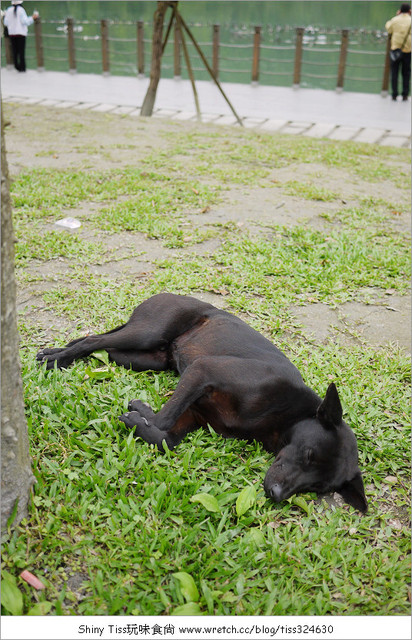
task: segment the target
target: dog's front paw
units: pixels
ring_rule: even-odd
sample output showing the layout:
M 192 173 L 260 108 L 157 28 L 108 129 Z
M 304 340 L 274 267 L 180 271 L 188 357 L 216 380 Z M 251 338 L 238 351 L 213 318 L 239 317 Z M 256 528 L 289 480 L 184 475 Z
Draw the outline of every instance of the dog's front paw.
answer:
M 146 443 L 156 445 L 160 452 L 164 452 L 163 441 L 166 441 L 168 449 L 174 448 L 175 444 L 172 438 L 170 438 L 168 434 L 159 430 L 152 422 L 148 420 L 137 411 L 129 411 L 118 418 L 130 429 L 134 429 L 135 436 L 142 438 Z
M 60 355 L 63 349 L 46 349 L 39 352 L 36 356 L 36 360 L 41 364 L 46 364 L 46 369 L 49 370 L 54 368 L 55 366 L 60 369 L 63 368 L 67 368 L 71 364 L 72 360 L 61 355 Z
M 137 411 L 132 411 L 122 414 L 124 415 L 119 416 L 119 420 L 123 422 L 127 427 L 132 428 L 137 428 L 137 435 L 139 427 L 145 429 L 151 426 L 148 420 Z
M 140 415 L 145 417 L 148 422 L 153 421 L 154 415 L 155 415 L 152 409 L 148 404 L 141 401 L 141 400 L 136 399 L 130 401 L 128 405 L 128 411 L 135 412 L 139 412 Z
M 42 362 L 46 361 L 46 360 L 49 356 L 54 355 L 65 350 L 62 348 L 45 348 L 41 350 L 36 354 L 36 360 Z

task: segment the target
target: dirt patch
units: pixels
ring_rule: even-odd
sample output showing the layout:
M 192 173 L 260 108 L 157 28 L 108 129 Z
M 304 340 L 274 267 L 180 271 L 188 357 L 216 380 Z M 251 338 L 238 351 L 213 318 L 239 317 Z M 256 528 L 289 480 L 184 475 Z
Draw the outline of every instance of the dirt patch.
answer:
M 5 105 L 7 123 L 7 148 L 10 173 L 15 174 L 28 167 L 65 169 L 90 167 L 97 170 L 138 164 L 152 149 L 160 149 L 168 147 L 163 133 L 163 123 L 155 120 L 142 121 L 137 118 L 128 118 L 106 114 L 98 114 L 88 111 L 65 110 L 42 107 L 35 105 Z
M 335 309 L 330 308 L 327 304 L 317 303 L 307 306 L 295 306 L 291 308 L 292 313 L 297 322 L 302 325 L 304 334 L 318 342 L 325 342 L 329 340 L 339 340 L 342 344 L 357 342 L 361 344 L 365 342 L 377 347 L 392 343 L 411 351 L 411 334 L 410 330 L 411 302 L 409 297 L 390 295 L 379 299 L 373 304 L 364 304 L 357 302 L 348 302 Z
M 277 169 L 269 177 L 277 183 L 283 184 L 292 181 L 304 182 L 322 186 L 322 188 L 336 194 L 339 198 L 347 202 L 361 198 L 372 197 L 376 200 L 380 199 L 389 202 L 393 201 L 397 202 L 401 201 L 405 206 L 409 206 L 409 200 L 407 194 L 402 194 L 396 186 L 388 180 L 383 179 L 378 182 L 369 182 L 356 175 L 342 169 L 331 166 L 325 166 L 321 164 L 308 164 L 302 163 L 292 168 L 288 167 Z
M 291 226 L 308 223 L 315 228 L 324 228 L 323 215 L 334 213 L 340 209 L 338 203 L 331 203 L 311 201 L 306 201 L 294 196 L 285 195 L 280 189 L 273 186 L 265 187 L 261 186 L 257 188 L 238 188 L 229 190 L 224 194 L 223 202 L 213 207 L 206 213 L 191 219 L 204 225 L 209 224 L 224 224 L 231 220 L 241 225 L 247 225 L 248 229 L 254 233 L 262 233 L 262 226 L 270 226 L 277 225 Z
M 196 129 L 196 124 L 155 119 L 143 119 L 83 111 L 54 109 L 35 105 L 6 105 L 5 111 L 8 122 L 6 142 L 11 175 L 29 168 L 46 168 L 86 170 L 90 168 L 108 170 L 128 165 L 138 166 L 153 150 L 166 152 L 173 147 L 173 133 Z M 187 219 L 200 228 L 233 223 L 255 234 L 267 235 L 267 227 L 305 225 L 321 230 L 340 224 L 335 214 L 344 207 L 356 206 L 365 199 L 383 200 L 378 206 L 388 209 L 388 224 L 394 232 L 409 233 L 410 216 L 405 213 L 409 204 L 407 195 L 387 180 L 371 183 L 350 172 L 318 164 L 300 163 L 274 170 L 258 187 L 239 185 L 223 192 L 221 201 L 201 214 L 188 215 Z M 317 303 L 304 306 L 293 306 L 291 310 L 304 335 L 321 342 L 336 338 L 345 343 L 365 342 L 378 346 L 394 342 L 409 350 L 411 346 L 409 331 L 411 307 L 409 298 L 377 292 L 374 296 L 359 294 L 356 302 L 349 302 L 336 309 Z M 82 226 L 75 233 L 85 240 L 99 242 L 105 247 L 101 260 L 84 268 L 92 275 L 102 275 L 116 280 L 126 275 L 139 277 L 154 270 L 159 259 L 183 256 L 188 253 L 207 254 L 215 252 L 221 242 L 218 235 L 204 242 L 179 249 L 167 249 L 161 241 L 149 239 L 142 233 L 100 233 L 93 224 L 93 214 L 108 205 L 103 202 L 90 202 L 61 213 L 80 219 Z M 40 297 L 43 292 L 56 286 L 71 273 L 72 265 L 66 260 L 53 260 L 46 263 L 33 262 L 27 267 L 25 283 L 18 291 L 18 310 L 27 318 L 36 322 L 43 331 L 60 332 L 64 327 L 71 328 L 73 323 L 54 317 Z M 333 195 L 326 201 L 305 198 L 288 193 L 288 184 L 293 181 L 315 185 Z M 226 307 L 225 297 L 217 294 L 199 293 L 197 296 L 221 307 Z M 212 125 L 200 125 L 212 133 L 218 130 Z

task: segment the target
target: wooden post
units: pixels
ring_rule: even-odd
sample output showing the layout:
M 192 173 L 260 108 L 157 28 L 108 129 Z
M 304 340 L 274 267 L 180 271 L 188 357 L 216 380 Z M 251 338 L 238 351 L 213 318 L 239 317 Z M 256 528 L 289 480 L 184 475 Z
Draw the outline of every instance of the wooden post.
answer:
M 137 68 L 139 77 L 144 77 L 144 22 L 140 20 L 137 23 Z
M 341 38 L 341 45 L 339 62 L 338 69 L 338 73 L 336 90 L 339 92 L 343 91 L 345 71 L 347 55 L 348 44 L 349 38 L 349 30 L 343 28 Z
M 102 52 L 102 71 L 105 76 L 110 74 L 109 49 L 108 23 L 106 19 L 101 19 L 101 30 Z
M 387 97 L 389 88 L 390 66 L 390 56 L 391 40 L 391 36 L 389 33 L 388 36 L 386 46 L 386 50 L 384 68 L 381 93 L 382 97 Z
M 34 22 L 35 40 L 36 53 L 37 63 L 37 71 L 44 71 L 44 62 L 43 43 L 42 38 L 41 19 L 37 18 Z
M 179 22 L 175 19 L 174 30 L 174 78 L 181 78 L 181 53 L 180 49 L 181 39 L 181 35 Z
M 219 82 L 214 75 L 213 71 L 195 39 L 189 28 L 179 13 L 179 20 L 184 29 L 195 47 L 197 52 L 204 64 L 206 68 L 216 85 L 222 95 L 233 113 L 240 126 L 244 126 L 242 121 L 239 117 L 225 93 L 221 86 Z
M 300 85 L 301 75 L 302 53 L 304 28 L 298 27 L 296 30 L 296 38 L 295 57 L 294 68 L 293 87 L 298 89 Z
M 67 18 L 67 23 L 68 45 L 69 67 L 69 73 L 76 73 L 75 45 L 74 39 L 73 20 L 72 18 Z
M 168 23 L 165 35 L 163 40 L 162 47 L 162 52 L 161 50 L 162 56 L 163 56 L 169 37 L 172 27 L 173 23 L 175 20 L 174 12 L 172 7 L 172 12 Z
M 219 49 L 220 29 L 220 25 L 216 23 L 213 27 L 213 49 L 212 68 L 216 79 L 218 79 L 219 73 Z
M 3 17 L 1 19 L 1 23 L 2 29 L 5 54 L 7 68 L 9 69 L 14 67 L 14 63 L 11 45 L 10 38 L 9 36 L 4 34 L 4 30 Z
M 191 83 L 194 96 L 197 116 L 197 120 L 200 121 L 201 119 L 201 115 L 199 102 L 193 73 L 184 36 L 183 31 L 181 28 L 181 19 L 180 14 L 176 12 L 175 15 L 180 28 L 181 33 L 181 37 L 182 47 L 189 76 Z
M 10 37 L 8 36 L 4 36 L 3 40 L 4 44 L 6 61 L 7 68 L 13 68 L 14 64 L 13 60 L 13 56 L 11 46 Z
M 154 15 L 153 26 L 152 49 L 152 56 L 150 78 L 150 82 L 143 103 L 141 110 L 141 116 L 151 116 L 153 111 L 158 85 L 160 79 L 163 44 L 162 40 L 164 20 L 165 14 L 169 6 L 169 2 L 158 1 L 156 10 Z
M 252 83 L 257 83 L 259 79 L 259 67 L 260 53 L 261 31 L 261 26 L 255 26 L 253 50 L 252 76 Z

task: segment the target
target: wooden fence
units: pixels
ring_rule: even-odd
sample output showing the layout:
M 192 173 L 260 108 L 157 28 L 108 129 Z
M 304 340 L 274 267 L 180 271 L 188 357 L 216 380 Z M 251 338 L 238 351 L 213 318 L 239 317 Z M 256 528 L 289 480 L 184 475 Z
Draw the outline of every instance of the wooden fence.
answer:
M 304 50 L 304 27 L 297 27 L 295 31 L 293 70 L 290 71 L 292 85 L 297 88 L 301 85 L 302 71 L 302 63 Z M 336 73 L 336 91 L 342 91 L 344 87 L 350 38 L 350 33 L 347 28 L 340 31 L 341 37 L 339 57 Z M 258 83 L 260 78 L 260 64 L 262 47 L 261 26 L 254 26 L 250 79 L 252 83 Z M 110 51 L 109 20 L 101 19 L 100 24 L 101 58 L 101 70 L 104 75 L 110 74 Z M 151 63 L 146 63 L 144 50 L 144 21 L 136 21 L 136 58 L 138 75 L 143 76 Z M 74 74 L 77 70 L 74 30 L 74 20 L 69 17 L 66 21 L 68 71 Z M 212 57 L 211 66 L 217 80 L 220 72 L 220 26 L 216 23 L 212 28 Z M 41 18 L 34 22 L 35 47 L 38 70 L 44 70 L 44 51 Z M 181 38 L 177 27 L 175 27 L 173 46 L 173 68 L 175 77 L 181 77 Z M 390 35 L 386 41 L 386 52 L 382 72 L 382 80 L 381 89 L 383 94 L 388 93 L 390 65 L 389 61 Z M 5 37 L 5 49 L 6 61 L 7 65 L 12 65 L 12 55 L 9 40 Z

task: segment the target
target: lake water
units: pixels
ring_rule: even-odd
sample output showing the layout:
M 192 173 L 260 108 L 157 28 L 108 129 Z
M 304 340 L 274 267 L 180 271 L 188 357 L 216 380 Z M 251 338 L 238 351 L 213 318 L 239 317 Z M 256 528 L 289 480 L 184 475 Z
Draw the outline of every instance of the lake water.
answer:
M 260 1 L 185 1 L 179 3 L 180 10 L 210 62 L 212 58 L 212 24 L 220 24 L 220 80 L 225 81 L 249 83 L 251 79 L 254 25 L 262 25 L 259 83 L 290 87 L 293 80 L 295 30 L 299 25 L 305 28 L 301 83 L 303 87 L 335 89 L 340 47 L 341 29 L 351 29 L 344 88 L 348 90 L 377 93 L 381 91 L 386 42 L 384 23 L 397 12 L 399 2 L 334 0 Z M 101 73 L 100 19 L 109 19 L 110 51 L 110 72 L 117 75 L 135 75 L 137 71 L 136 40 L 136 20 L 143 20 L 145 24 L 145 74 L 150 73 L 151 25 L 156 1 L 116 1 L 46 1 L 38 2 L 30 0 L 23 4 L 28 14 L 35 9 L 41 12 L 45 63 L 46 70 L 68 70 L 67 41 L 64 22 L 70 15 L 75 21 L 75 38 L 77 71 L 87 73 Z M 187 43 L 196 78 L 207 80 L 208 76 L 192 44 Z M 173 48 L 171 42 L 166 49 L 162 67 L 162 76 L 173 77 Z M 27 46 L 28 68 L 36 68 L 33 28 L 31 26 Z M 182 77 L 188 76 L 182 58 Z M 9 3 L 0 3 L 3 11 Z M 2 46 L 2 64 L 4 64 L 4 50 Z

